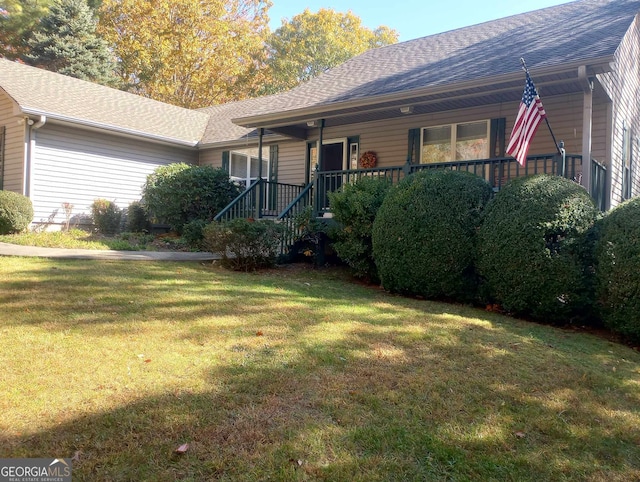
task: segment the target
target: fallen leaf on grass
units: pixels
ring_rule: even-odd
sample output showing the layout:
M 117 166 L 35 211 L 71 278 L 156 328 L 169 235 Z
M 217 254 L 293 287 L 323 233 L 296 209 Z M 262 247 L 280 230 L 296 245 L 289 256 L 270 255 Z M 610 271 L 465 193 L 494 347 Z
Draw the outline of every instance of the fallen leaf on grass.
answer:
M 188 443 L 184 443 L 186 444 L 183 444 L 177 448 L 176 448 L 174 452 L 178 454 L 183 454 L 187 452 L 189 448 L 189 444 Z
M 289 462 L 294 465 L 296 469 L 299 467 L 301 467 L 303 464 L 303 460 L 291 458 L 290 460 L 289 458 Z
M 80 460 L 80 456 L 82 453 L 82 451 L 75 451 L 75 452 L 71 459 L 72 462 L 79 462 Z
M 151 361 L 151 359 L 145 359 L 144 362 L 146 363 L 150 363 Z
M 514 434 L 517 438 L 521 438 L 521 439 L 526 437 L 526 434 L 524 432 L 518 431 L 520 432 L 515 432 L 515 434 Z
M 263 336 L 263 332 L 261 331 L 257 331 L 256 334 L 256 336 Z

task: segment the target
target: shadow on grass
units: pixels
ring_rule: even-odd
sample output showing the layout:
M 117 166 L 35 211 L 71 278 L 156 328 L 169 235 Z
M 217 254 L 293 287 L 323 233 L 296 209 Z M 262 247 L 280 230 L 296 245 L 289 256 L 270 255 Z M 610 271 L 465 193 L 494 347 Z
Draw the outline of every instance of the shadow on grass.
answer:
M 149 265 L 119 278 L 121 266 L 104 263 L 71 263 L 38 278 L 44 285 L 30 292 L 30 280 L 3 283 L 14 296 L 24 290 L 24 299 L 4 298 L 11 305 L 2 317 L 9 323 L 37 324 L 38 317 L 15 322 L 11 318 L 35 291 L 44 298 L 63 286 L 78 298 L 86 297 L 87 281 L 98 276 L 105 284 L 93 291 L 94 303 L 102 309 L 128 303 L 128 296 L 149 298 L 110 322 L 113 328 L 147 318 L 162 319 L 177 311 L 188 315 L 175 339 L 192 343 L 210 343 L 221 330 L 238 330 L 225 362 L 205 370 L 203 388 L 144 395 L 113 410 L 77 416 L 69 422 L 25 436 L 0 436 L 0 457 L 69 457 L 77 454 L 73 480 L 470 480 L 633 480 L 640 477 L 640 358 L 634 353 L 588 336 L 577 335 L 460 307 L 392 297 L 377 291 L 341 282 L 340 276 L 319 272 L 238 275 L 190 265 L 173 266 Z M 63 315 L 51 327 L 65 330 L 86 322 L 66 319 Z M 214 315 L 230 321 L 195 327 L 192 321 Z M 77 300 L 69 300 L 57 307 L 70 316 Z M 185 455 L 175 455 L 174 449 L 185 442 L 191 446 Z M 286 329 L 285 335 L 271 338 L 268 327 Z M 267 327 L 259 343 L 250 343 L 259 327 Z M 36 270 L 51 269 L 47 263 L 36 266 Z M 218 300 L 215 306 L 206 306 L 208 298 Z M 97 323 L 107 323 L 109 318 L 96 317 Z M 621 352 L 630 358 L 620 364 Z M 29 271 L 15 277 L 30 278 Z

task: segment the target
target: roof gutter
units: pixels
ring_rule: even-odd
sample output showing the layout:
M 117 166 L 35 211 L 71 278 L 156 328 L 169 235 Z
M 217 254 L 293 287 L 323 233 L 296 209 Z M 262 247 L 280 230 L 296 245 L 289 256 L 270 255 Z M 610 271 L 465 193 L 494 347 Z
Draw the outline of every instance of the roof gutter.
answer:
M 153 141 L 193 148 L 197 146 L 199 140 L 189 141 L 146 133 L 138 130 L 118 127 L 111 125 L 65 116 L 26 107 L 20 108 L 24 114 L 44 117 L 54 121 L 82 126 L 101 130 L 105 130 L 138 138 L 142 137 Z
M 482 78 L 480 81 L 476 80 L 426 87 L 407 91 L 333 103 L 326 103 L 303 108 L 231 119 L 233 123 L 245 127 L 268 127 L 284 120 L 297 117 L 307 117 L 311 118 L 319 116 L 332 110 L 357 108 L 370 106 L 381 103 L 405 101 L 416 97 L 446 93 L 450 93 L 471 88 L 495 86 L 496 83 L 514 82 L 522 78 L 522 71 L 516 71 L 511 73 Z M 563 73 L 575 73 L 580 66 L 585 66 L 585 61 L 562 64 L 560 68 L 556 66 L 530 69 L 533 76 L 540 76 Z M 598 67 L 601 72 L 611 71 L 610 63 L 615 60 L 613 55 L 592 59 L 588 65 L 592 68 Z
M 253 137 L 244 137 L 237 139 L 216 141 L 198 144 L 198 149 L 208 149 L 220 147 L 231 147 L 238 148 L 257 145 L 259 140 L 258 136 Z M 286 136 L 278 134 L 267 134 L 266 132 L 263 138 L 265 143 L 268 142 L 273 142 L 289 140 L 291 139 Z

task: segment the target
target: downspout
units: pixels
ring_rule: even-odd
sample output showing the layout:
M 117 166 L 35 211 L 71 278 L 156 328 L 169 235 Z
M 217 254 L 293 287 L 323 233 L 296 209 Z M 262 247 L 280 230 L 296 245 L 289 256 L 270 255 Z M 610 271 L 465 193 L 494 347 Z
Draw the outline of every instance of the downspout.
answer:
M 593 91 L 594 87 L 593 80 L 587 76 L 587 66 L 580 66 L 578 69 L 578 76 L 583 89 L 583 114 L 582 125 L 583 129 L 582 134 L 582 185 L 592 196 L 596 193 L 591 193 L 591 160 L 592 138 L 592 125 L 593 109 L 592 105 L 593 99 Z
M 24 175 L 23 192 L 26 197 L 31 197 L 31 189 L 33 178 L 33 161 L 36 145 L 36 140 L 35 131 L 45 125 L 47 116 L 41 115 L 38 121 L 35 121 L 29 118 L 25 120 L 27 125 L 26 134 L 26 149 L 25 158 Z

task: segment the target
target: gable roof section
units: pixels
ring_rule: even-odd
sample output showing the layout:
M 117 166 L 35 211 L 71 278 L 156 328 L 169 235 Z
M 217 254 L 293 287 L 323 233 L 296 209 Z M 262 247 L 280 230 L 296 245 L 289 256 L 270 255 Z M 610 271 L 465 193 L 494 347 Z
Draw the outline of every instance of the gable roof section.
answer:
M 247 126 L 275 124 L 278 119 L 299 119 L 306 114 L 317 114 L 351 106 L 355 110 L 364 105 L 371 105 L 422 93 L 444 93 L 458 87 L 472 86 L 474 82 L 480 85 L 488 85 L 511 78 L 521 86 L 522 80 L 520 57 L 524 57 L 532 73 L 572 68 L 585 64 L 608 64 L 640 8 L 640 0 L 581 0 L 388 46 L 368 51 L 287 92 L 273 98 L 271 102 L 264 104 L 250 116 L 238 115 L 234 122 Z
M 195 147 L 202 137 L 209 119 L 206 113 L 178 107 L 115 89 L 7 60 L 0 59 L 0 87 L 14 100 L 21 112 L 27 115 L 45 115 L 48 119 L 79 124 L 84 126 L 109 130 L 118 133 L 143 137 L 154 140 L 187 146 Z
M 274 96 L 266 96 L 255 98 L 218 105 L 200 109 L 199 111 L 205 113 L 209 116 L 209 121 L 202 138 L 201 142 L 201 146 L 210 146 L 220 143 L 225 143 L 231 141 L 255 140 L 258 134 L 256 129 L 252 128 L 248 128 L 235 124 L 231 120 L 232 118 L 251 114 L 273 101 Z

